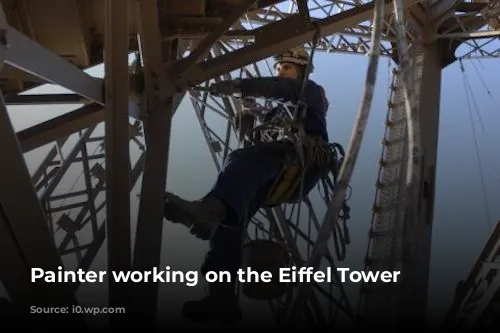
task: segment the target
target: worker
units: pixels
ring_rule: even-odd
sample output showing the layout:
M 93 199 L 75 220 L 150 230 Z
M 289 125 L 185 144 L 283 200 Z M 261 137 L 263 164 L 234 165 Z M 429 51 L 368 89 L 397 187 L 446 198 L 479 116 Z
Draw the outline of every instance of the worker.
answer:
M 229 154 L 211 191 L 199 201 L 188 201 L 166 192 L 164 217 L 171 222 L 185 224 L 193 234 L 201 239 L 210 240 L 210 248 L 201 269 L 203 274 L 209 271 L 229 271 L 233 275 L 230 283 L 219 282 L 208 284 L 208 296 L 198 301 L 190 301 L 184 305 L 183 314 L 188 320 L 200 322 L 216 320 L 228 322 L 239 321 L 242 316 L 235 293 L 236 272 L 240 267 L 242 260 L 243 229 L 258 210 L 266 205 L 266 196 L 290 154 L 297 149 L 279 149 L 279 147 L 287 147 L 291 145 L 285 141 L 261 145 L 254 145 L 236 150 Z M 303 47 L 298 47 L 276 56 L 275 63 L 276 77 L 249 78 L 224 81 L 213 84 L 210 88 L 211 93 L 217 95 L 238 95 L 243 98 L 250 97 L 273 99 L 297 104 L 303 82 L 305 82 L 304 92 L 301 100 L 306 106 L 306 112 L 302 122 L 306 134 L 328 144 L 328 135 L 326 125 L 326 112 L 328 108 L 328 102 L 323 88 L 312 80 L 303 80 L 313 69 L 312 63 L 309 64 L 309 55 Z M 303 192 L 304 196 L 313 188 L 320 178 L 318 168 L 311 167 L 304 177 Z M 283 117 L 289 117 L 283 106 L 277 106 L 264 116 L 264 122 Z

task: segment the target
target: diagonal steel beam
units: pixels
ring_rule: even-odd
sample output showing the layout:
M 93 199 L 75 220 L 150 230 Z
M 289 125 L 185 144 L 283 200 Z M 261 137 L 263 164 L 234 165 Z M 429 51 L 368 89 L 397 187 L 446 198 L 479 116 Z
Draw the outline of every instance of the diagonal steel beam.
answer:
M 6 42 L 7 48 L 4 54 L 5 59 L 5 63 L 24 71 L 51 83 L 57 84 L 93 101 L 102 105 L 104 104 L 103 89 L 103 80 L 91 77 L 83 71 L 51 51 L 30 39 L 12 27 L 8 26 L 5 33 Z
M 75 94 L 47 94 L 39 95 L 35 94 L 31 95 L 21 95 L 17 95 L 11 96 L 6 97 L 6 103 L 8 106 L 13 105 L 30 105 L 37 104 L 35 105 L 52 104 L 50 105 L 59 104 L 79 104 L 88 103 L 88 100 L 79 95 Z
M 33 126 L 18 132 L 17 137 L 20 142 L 23 153 L 27 152 L 54 141 L 62 138 L 78 131 L 83 130 L 104 120 L 104 114 L 102 106 L 95 104 L 88 104 L 76 110 Z
M 84 134 L 80 137 L 76 144 L 68 154 L 59 169 L 57 173 L 48 184 L 40 195 L 40 199 L 43 201 L 48 199 L 52 194 L 55 189 L 63 177 L 66 172 L 70 167 L 73 161 L 81 150 L 81 148 L 85 143 L 93 132 L 96 126 L 92 126 L 85 130 Z M 54 157 L 56 154 L 54 152 Z
M 256 0 L 243 0 L 237 7 L 233 9 L 220 25 L 214 30 L 209 33 L 198 45 L 194 51 L 182 62 L 181 67 L 177 68 L 177 73 L 183 73 L 189 71 L 192 66 L 199 61 L 209 53 L 211 48 L 216 42 L 249 8 Z
M 20 142 L 23 153 L 30 151 L 44 145 L 95 125 L 105 120 L 106 109 L 98 104 L 94 103 L 85 105 L 80 108 L 75 110 L 18 132 L 17 135 Z M 129 117 L 137 118 L 139 114 L 139 106 L 134 102 L 129 102 Z
M 496 257 L 500 256 L 500 222 L 499 220 L 491 233 L 484 247 L 466 279 L 460 282 L 456 289 L 453 301 L 450 308 L 445 316 L 443 325 L 452 327 L 456 325 L 464 327 L 474 324 L 475 318 L 471 318 L 471 314 L 480 314 L 473 312 L 484 308 L 478 309 L 481 299 L 490 296 L 484 289 L 479 288 L 479 284 L 484 280 L 485 274 L 488 270 L 487 264 L 495 261 Z M 490 289 L 490 292 L 498 292 L 499 289 Z M 499 273 L 490 274 L 491 279 Z M 492 286 L 490 279 L 490 288 Z

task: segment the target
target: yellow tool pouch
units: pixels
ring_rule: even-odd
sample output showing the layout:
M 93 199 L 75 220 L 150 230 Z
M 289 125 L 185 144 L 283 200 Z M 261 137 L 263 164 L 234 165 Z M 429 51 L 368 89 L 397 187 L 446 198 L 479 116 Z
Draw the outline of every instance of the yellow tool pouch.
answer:
M 284 166 L 278 175 L 275 181 L 267 195 L 266 205 L 270 207 L 282 204 L 288 202 L 296 192 L 302 180 L 302 174 L 300 165 L 298 160 L 285 164 Z

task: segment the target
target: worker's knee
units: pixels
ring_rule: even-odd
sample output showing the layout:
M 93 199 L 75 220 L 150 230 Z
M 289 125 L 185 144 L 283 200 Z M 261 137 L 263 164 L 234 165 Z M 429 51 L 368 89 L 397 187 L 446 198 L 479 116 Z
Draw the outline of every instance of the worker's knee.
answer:
M 226 165 L 231 164 L 238 164 L 242 168 L 251 168 L 260 167 L 264 168 L 275 167 L 282 164 L 286 159 L 285 152 L 281 149 L 277 148 L 273 148 L 273 146 L 251 146 L 242 148 L 232 151 L 228 156 L 226 161 Z

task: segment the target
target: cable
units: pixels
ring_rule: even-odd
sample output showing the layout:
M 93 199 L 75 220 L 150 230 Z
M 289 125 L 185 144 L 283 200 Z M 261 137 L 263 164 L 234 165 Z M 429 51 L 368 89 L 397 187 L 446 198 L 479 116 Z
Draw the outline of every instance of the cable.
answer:
M 474 104 L 474 108 L 478 117 L 482 131 L 485 133 L 485 127 L 480 114 L 476 99 L 474 98 L 471 85 L 465 72 L 465 68 L 464 68 L 462 60 L 460 59 L 459 61 L 461 70 L 462 72 L 464 84 L 466 85 L 465 90 L 466 88 L 466 92 L 470 91 L 471 95 L 472 103 Z
M 473 61 L 472 64 L 482 84 L 486 91 L 486 92 L 490 97 L 494 102 L 495 100 L 488 87 L 488 86 L 480 73 L 478 69 L 476 64 Z M 461 60 L 460 61 L 461 63 Z
M 322 256 L 328 248 L 328 241 L 332 232 L 332 229 L 343 206 L 345 198 L 346 191 L 357 160 L 369 115 L 373 97 L 377 74 L 378 67 L 384 10 L 385 4 L 383 0 L 375 0 L 375 4 L 373 20 L 372 43 L 372 51 L 369 56 L 370 57 L 368 67 L 363 98 L 353 131 L 350 144 L 339 174 L 338 185 L 329 206 L 322 225 L 320 229 L 311 256 L 305 266 L 315 269 L 319 266 Z M 287 314 L 283 321 L 289 325 L 293 325 L 306 301 L 311 286 L 305 282 L 298 285 L 298 289 Z M 350 304 L 348 302 L 346 306 L 353 314 Z
M 460 63 L 463 76 L 463 80 L 466 94 L 466 100 L 468 108 L 472 131 L 475 146 L 475 150 L 478 163 L 480 177 L 484 203 L 486 212 L 487 222 L 489 229 L 490 233 L 492 229 L 491 219 L 490 215 L 491 216 L 489 207 L 486 193 L 486 189 L 482 169 L 482 165 L 481 158 L 479 152 L 479 147 L 477 139 L 477 136 L 474 125 L 473 120 L 468 88 L 467 84 L 466 84 L 464 68 L 460 59 Z

